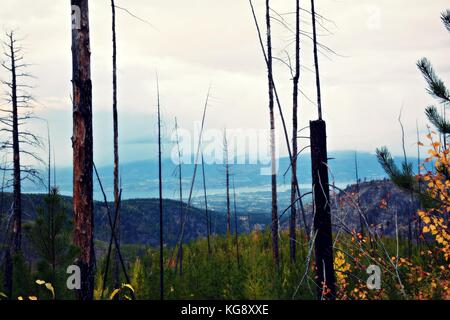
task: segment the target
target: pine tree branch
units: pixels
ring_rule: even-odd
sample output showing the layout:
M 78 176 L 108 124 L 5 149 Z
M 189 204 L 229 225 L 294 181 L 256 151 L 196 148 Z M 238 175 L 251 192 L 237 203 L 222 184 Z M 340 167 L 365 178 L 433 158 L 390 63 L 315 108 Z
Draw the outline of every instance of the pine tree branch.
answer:
M 434 106 L 428 106 L 425 111 L 425 113 L 428 119 L 436 128 L 441 134 L 450 134 L 450 123 L 443 118 L 439 113 L 436 107 Z
M 422 73 L 428 85 L 427 91 L 434 97 L 440 99 L 442 103 L 446 104 L 450 102 L 450 96 L 449 92 L 444 83 L 436 74 L 430 62 L 427 58 L 423 58 L 417 62 L 417 66 Z

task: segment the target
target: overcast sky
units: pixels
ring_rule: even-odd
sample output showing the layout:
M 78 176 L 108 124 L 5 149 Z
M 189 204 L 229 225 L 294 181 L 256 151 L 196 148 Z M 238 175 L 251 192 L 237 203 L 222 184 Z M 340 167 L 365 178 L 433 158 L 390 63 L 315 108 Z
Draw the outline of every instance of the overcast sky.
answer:
M 170 134 L 174 117 L 178 117 L 180 127 L 191 130 L 201 117 L 206 93 L 211 83 L 213 98 L 207 116 L 207 129 L 267 129 L 269 125 L 266 72 L 249 5 L 247 0 L 153 0 L 121 0 L 116 5 L 126 8 L 152 25 L 145 24 L 121 10 L 117 11 L 120 143 L 121 161 L 126 162 L 153 157 L 157 151 L 151 143 L 155 135 L 155 71 L 159 74 L 165 129 Z M 322 0 L 317 2 L 317 11 L 329 20 L 322 21 L 327 30 L 320 30 L 320 41 L 337 53 L 320 55 L 324 114 L 328 126 L 329 150 L 356 150 L 373 152 L 376 147 L 387 145 L 396 153 L 400 153 L 400 129 L 397 119 L 402 105 L 408 152 L 414 153 L 416 119 L 424 132 L 426 123 L 422 110 L 434 101 L 426 94 L 425 84 L 414 63 L 426 55 L 448 85 L 450 77 L 450 37 L 440 21 L 440 14 L 449 4 L 444 0 L 423 1 L 415 0 Z M 7 29 L 16 28 L 24 41 L 26 61 L 34 64 L 30 70 L 36 77 L 33 93 L 38 103 L 36 114 L 49 120 L 58 166 L 68 166 L 71 162 L 71 39 L 70 1 L 40 0 L 1 0 L 0 27 Z M 98 164 L 112 163 L 111 68 L 111 13 L 109 0 L 90 0 L 95 155 Z M 310 40 L 306 35 L 302 40 L 302 62 L 301 89 L 303 93 L 299 115 L 302 128 L 317 117 L 314 104 L 309 101 L 315 99 Z M 287 68 L 280 62 L 275 62 L 276 79 L 287 118 L 290 119 L 291 97 L 291 77 Z M 274 22 L 274 55 L 286 60 L 286 51 L 292 54 L 293 33 Z M 272 0 L 273 9 L 280 14 L 293 12 L 295 1 Z M 260 23 L 264 23 L 264 0 L 254 0 Z M 302 28 L 306 34 L 310 32 L 310 16 L 304 11 Z M 44 123 L 35 122 L 31 128 L 46 136 Z M 282 15 L 287 24 L 293 24 L 293 14 Z M 5 79 L 9 75 L 1 70 L 0 78 Z M 309 1 L 302 1 L 307 11 Z

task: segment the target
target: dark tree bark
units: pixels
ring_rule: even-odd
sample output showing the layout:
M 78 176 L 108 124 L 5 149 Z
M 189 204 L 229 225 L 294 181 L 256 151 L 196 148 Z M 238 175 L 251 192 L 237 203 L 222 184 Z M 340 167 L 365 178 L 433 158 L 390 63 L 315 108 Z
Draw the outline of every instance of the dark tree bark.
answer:
M 317 41 L 315 2 L 311 0 L 311 8 L 313 32 L 313 46 L 316 80 L 317 100 L 318 116 L 319 120 L 310 122 L 311 156 L 314 206 L 314 231 L 316 235 L 315 240 L 315 264 L 317 277 L 318 299 L 334 300 L 336 294 L 333 253 L 331 218 L 329 188 L 327 145 L 326 124 L 322 119 L 321 93 Z
M 270 12 L 270 0 L 266 0 L 266 16 L 267 38 L 267 59 L 268 75 L 269 97 L 270 131 L 270 140 L 272 175 L 271 173 L 272 205 L 272 243 L 273 257 L 275 265 L 279 268 L 279 258 L 278 235 L 278 224 L 277 191 L 276 159 L 275 136 L 274 100 L 273 72 L 272 63 L 273 60 L 272 55 L 271 23 Z
M 47 123 L 47 132 L 48 150 L 48 183 L 47 181 L 48 187 L 48 195 L 50 195 L 52 190 L 51 183 L 51 169 L 52 171 L 51 164 L 51 143 L 50 130 L 48 122 Z
M 9 146 L 12 148 L 13 162 L 13 209 L 12 250 L 13 254 L 19 252 L 21 249 L 22 210 L 21 205 L 21 173 L 20 150 L 19 123 L 19 115 L 18 90 L 17 75 L 18 61 L 23 58 L 17 56 L 20 49 L 16 48 L 16 42 L 13 31 L 7 34 L 6 50 L 9 52 L 5 53 L 8 58 L 10 64 L 9 66 L 3 65 L 11 75 L 11 82 L 5 82 L 9 87 L 10 91 L 8 100 L 11 104 L 10 115 L 9 119 L 7 120 L 10 125 L 10 129 L 1 129 L 10 133 L 12 142 Z M 5 143 L 3 147 L 4 147 L 9 143 Z
M 55 188 L 57 187 L 56 170 L 56 155 L 55 148 L 53 148 L 53 187 Z
M 4 235 L 5 233 L 6 235 L 6 230 L 8 229 L 7 222 L 8 218 L 6 213 L 4 211 L 5 194 L 6 178 L 6 169 L 2 167 L 2 182 L 0 190 L 0 229 Z M 5 240 L 5 238 L 0 238 L 0 239 Z M 1 254 L 1 249 L 0 252 Z
M 326 123 L 322 120 L 310 121 L 311 145 L 312 177 L 313 183 L 314 205 L 315 214 L 314 215 L 314 232 L 316 233 L 315 242 L 315 262 L 317 282 L 318 294 L 318 299 L 334 299 L 336 293 L 333 261 L 333 253 L 332 232 L 330 207 L 329 184 L 327 160 L 326 131 Z
M 91 74 L 88 0 L 71 0 L 73 19 L 72 35 L 73 85 L 73 135 L 72 139 L 73 147 L 73 201 L 74 223 L 74 242 L 80 249 L 78 264 L 81 270 L 81 288 L 78 293 L 79 300 L 93 300 L 95 255 L 93 237 L 94 224 L 93 213 L 93 150 L 92 127 L 92 91 Z
M 290 228 L 290 256 L 291 262 L 295 263 L 296 259 L 296 221 L 297 211 L 296 213 L 297 178 L 298 142 L 297 144 L 298 128 L 298 96 L 300 72 L 300 0 L 296 0 L 296 17 L 295 54 L 295 72 L 293 80 L 293 113 L 292 150 L 293 157 L 291 167 L 291 205 Z
M 157 77 L 157 96 L 158 130 L 158 158 L 159 180 L 159 203 L 160 233 L 159 237 L 160 255 L 159 259 L 160 265 L 160 300 L 164 300 L 164 249 L 163 226 L 163 205 L 162 182 L 162 162 L 161 139 L 161 122 L 160 103 L 159 82 Z
M 5 196 L 4 193 L 5 185 L 6 169 L 3 167 L 1 191 L 0 196 L 0 232 L 6 236 L 0 238 L 0 243 L 4 243 L 7 237 L 6 233 L 8 229 L 8 222 L 7 224 L 8 219 L 7 214 L 4 213 L 4 200 Z M 12 282 L 12 270 L 8 269 L 12 267 L 10 256 L 10 250 L 6 249 L 4 253 L 3 270 L 3 288 L 5 289 L 5 293 L 11 298 Z M 3 256 L 2 250 L 0 250 L 0 255 Z
M 12 86 L 11 90 L 12 96 L 12 124 L 13 156 L 13 254 L 20 252 L 21 248 L 22 213 L 21 200 L 21 167 L 20 162 L 19 127 L 17 88 L 16 59 L 15 41 L 11 32 L 10 37 L 11 70 L 12 80 Z
M 113 55 L 113 134 L 114 156 L 114 167 L 113 171 L 114 185 L 114 203 L 116 209 L 118 207 L 119 197 L 119 162 L 118 139 L 118 122 L 117 99 L 117 52 L 116 29 L 116 9 L 114 0 L 111 0 L 112 16 L 112 33 Z M 113 269 L 115 285 L 117 289 L 120 285 L 120 262 L 117 251 L 115 253 L 114 266 L 114 271 Z M 120 211 L 118 211 L 118 214 L 115 233 L 117 241 L 120 243 Z
M 9 248 L 5 258 L 5 292 L 11 297 L 13 290 L 13 264 L 14 256 L 21 251 L 22 225 L 21 189 L 21 174 L 20 151 L 18 101 L 18 96 L 17 92 L 18 88 L 17 83 L 17 55 L 19 51 L 16 47 L 16 42 L 13 32 L 7 34 L 8 39 L 7 50 L 9 49 L 7 56 L 10 62 L 10 67 L 6 69 L 11 73 L 11 81 L 9 84 L 10 89 L 11 117 L 10 121 L 11 125 L 11 129 L 9 131 L 12 135 L 13 172 L 13 200 L 12 235 L 12 246 Z

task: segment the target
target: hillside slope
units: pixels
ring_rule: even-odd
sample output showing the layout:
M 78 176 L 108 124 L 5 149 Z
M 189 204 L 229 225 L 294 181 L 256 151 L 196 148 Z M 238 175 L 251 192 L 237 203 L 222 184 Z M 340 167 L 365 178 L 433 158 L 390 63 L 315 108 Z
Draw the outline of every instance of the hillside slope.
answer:
M 400 234 L 407 234 L 408 216 L 414 213 L 418 205 L 416 201 L 411 204 L 410 194 L 401 190 L 388 180 L 377 180 L 360 183 L 359 200 L 356 191 L 356 185 L 350 185 L 340 192 L 333 195 L 332 213 L 335 231 L 344 224 L 349 229 L 359 229 L 359 215 L 355 205 L 359 202 L 359 206 L 367 218 L 368 223 L 385 235 L 390 236 L 395 236 L 395 218 L 397 214 Z M 126 244 L 136 244 L 157 245 L 159 240 L 159 203 L 157 199 L 131 199 L 122 201 L 121 208 L 121 241 Z M 165 221 L 164 225 L 165 241 L 169 245 L 176 243 L 180 228 L 180 205 L 179 201 L 165 199 L 163 204 Z M 189 212 L 185 230 L 185 241 L 188 242 L 197 238 L 206 236 L 206 221 L 204 209 L 192 207 Z M 256 228 L 264 228 L 270 224 L 270 214 L 256 214 L 238 211 L 238 228 L 240 233 L 249 231 Z M 95 214 L 95 235 L 98 240 L 109 241 L 110 231 L 108 222 L 107 211 L 102 202 L 95 202 L 94 206 Z M 29 221 L 33 219 L 37 208 L 44 205 L 44 196 L 37 194 L 23 194 L 24 221 Z M 220 211 L 210 210 L 213 233 L 224 234 L 226 225 L 226 215 Z M 0 212 L 4 212 L 12 200 L 11 194 L 5 193 L 2 203 L 4 208 L 0 208 Z M 280 223 L 283 229 L 288 227 L 289 211 L 282 216 Z M 71 197 L 63 196 L 67 209 L 67 214 L 71 218 Z M 312 205 L 305 205 L 308 223 L 311 223 L 312 215 Z M 303 226 L 303 221 L 299 218 L 299 224 Z M 109 202 L 109 207 L 113 209 L 113 204 Z
M 136 244 L 157 245 L 159 242 L 159 199 L 131 199 L 129 200 L 123 200 L 121 204 L 121 241 L 126 244 Z M 180 202 L 172 200 L 165 199 L 163 203 L 164 217 L 164 231 L 166 244 L 171 245 L 176 243 L 180 228 Z M 189 209 L 185 230 L 184 240 L 187 242 L 200 237 L 206 236 L 206 223 L 205 210 L 193 207 Z M 107 210 L 102 202 L 94 201 L 94 212 L 95 218 L 94 223 L 96 240 L 109 241 L 110 233 Z M 44 195 L 40 194 L 23 194 L 22 201 L 24 223 L 34 220 L 37 209 L 44 206 Z M 212 221 L 212 233 L 224 234 L 226 226 L 226 218 L 224 213 L 209 209 Z M 258 217 L 250 221 L 251 225 L 241 222 L 238 228 L 240 232 L 247 231 L 252 228 L 257 224 L 266 224 L 265 217 Z M 0 203 L 3 203 L 3 208 L 0 208 L 0 213 L 5 219 L 5 212 L 9 211 L 13 196 L 9 193 L 5 193 Z M 72 197 L 62 196 L 66 207 L 68 216 L 72 216 L 71 205 Z M 113 203 L 109 203 L 109 208 L 113 209 Z M 184 212 L 186 204 L 183 204 Z M 245 218 L 243 216 L 240 221 Z

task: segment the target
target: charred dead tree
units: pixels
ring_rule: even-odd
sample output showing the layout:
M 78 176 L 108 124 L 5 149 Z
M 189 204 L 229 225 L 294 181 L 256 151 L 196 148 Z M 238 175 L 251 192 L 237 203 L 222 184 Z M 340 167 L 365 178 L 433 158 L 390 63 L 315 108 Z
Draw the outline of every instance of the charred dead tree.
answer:
M 88 0 L 71 0 L 72 10 L 72 36 L 73 90 L 73 135 L 72 139 L 73 153 L 73 202 L 74 224 L 74 242 L 80 249 L 80 254 L 78 262 L 81 272 L 81 288 L 78 292 L 78 299 L 83 300 L 93 300 L 95 268 L 95 257 L 93 232 L 94 228 L 93 209 L 93 144 L 92 121 L 92 93 L 91 70 L 89 18 Z
M 159 242 L 160 255 L 159 259 L 160 267 L 160 300 L 164 300 L 164 249 L 163 226 L 163 205 L 162 182 L 162 160 L 161 137 L 161 119 L 160 100 L 159 81 L 157 76 L 157 106 L 158 128 L 158 162 L 159 184 L 159 223 L 160 227 Z
M 3 266 L 2 270 L 4 275 L 3 280 L 4 280 L 3 285 L 4 288 L 10 288 L 10 286 L 6 286 L 8 283 L 5 275 L 8 274 L 6 268 L 7 267 L 6 252 L 4 251 L 9 251 L 5 245 L 8 237 L 9 225 L 9 219 L 7 211 L 5 211 L 5 197 L 6 175 L 6 170 L 2 167 L 2 182 L 0 190 L 0 246 L 1 244 L 0 251 L 0 266 Z M 5 163 L 4 161 L 3 167 Z
M 291 146 L 291 141 L 289 138 L 288 131 L 281 104 L 277 91 L 273 77 L 272 78 L 273 91 L 280 115 L 282 126 L 283 128 L 285 141 L 290 161 L 291 166 L 294 158 L 294 156 L 292 153 Z M 254 21 L 260 45 L 261 50 L 267 67 L 269 70 L 269 62 L 268 57 L 262 35 L 261 31 L 252 1 L 253 0 L 249 0 L 249 3 Z M 309 226 L 307 222 L 305 210 L 300 189 L 298 185 L 298 181 L 296 176 L 294 176 L 295 180 L 296 190 L 297 196 L 297 200 L 299 204 L 303 222 L 306 233 L 306 236 L 309 242 L 309 236 L 310 232 L 309 230 Z M 289 207 L 287 210 L 291 209 Z
M 224 162 L 226 179 L 226 193 L 227 215 L 227 230 L 226 228 L 227 236 L 231 234 L 231 211 L 230 190 L 230 180 L 229 159 L 229 153 L 228 146 L 227 133 L 225 128 L 224 130 L 223 145 L 224 150 L 224 154 L 223 158 Z
M 112 18 L 112 39 L 113 53 L 112 57 L 113 73 L 113 138 L 114 160 L 114 166 L 113 173 L 114 185 L 113 189 L 114 195 L 114 207 L 117 208 L 119 199 L 119 162 L 118 139 L 118 122 L 117 99 L 117 50 L 116 27 L 116 12 L 115 1 L 111 0 Z M 116 288 L 120 287 L 120 275 L 119 268 L 120 263 L 118 253 L 115 251 L 113 274 Z M 120 242 L 120 212 L 119 210 L 116 226 L 115 234 L 118 241 Z
M 267 66 L 269 94 L 269 104 L 270 126 L 270 142 L 271 164 L 272 170 L 271 174 L 272 212 L 272 246 L 274 263 L 278 268 L 280 263 L 279 258 L 278 233 L 278 217 L 277 194 L 277 176 L 276 157 L 275 134 L 274 100 L 273 69 L 272 46 L 271 29 L 270 0 L 266 0 L 266 17 L 267 39 Z
M 178 164 L 178 169 L 179 187 L 179 191 L 180 213 L 180 219 L 179 217 L 180 225 L 180 234 L 181 232 L 181 228 L 183 221 L 184 216 L 183 213 L 183 196 L 182 175 L 182 155 L 180 146 L 179 139 L 178 127 L 177 118 L 175 118 L 175 129 L 176 139 L 178 158 L 179 163 Z M 178 253 L 178 257 L 177 259 L 179 262 L 179 268 L 180 266 L 179 273 L 181 277 L 183 273 L 182 266 L 182 242 L 180 245 L 180 249 Z
M 269 105 L 272 105 L 271 114 L 273 114 L 273 101 L 275 97 L 278 108 L 283 128 L 286 145 L 289 154 L 290 164 L 292 167 L 294 160 L 298 155 L 292 153 L 291 146 L 291 140 L 290 140 L 280 101 L 274 81 L 273 76 L 269 76 L 269 85 L 271 94 L 269 94 L 269 101 L 272 101 Z M 253 17 L 259 40 L 261 48 L 265 61 L 268 70 L 272 70 L 272 53 L 266 52 L 266 50 L 261 31 L 255 12 L 253 4 L 251 0 L 249 2 Z M 303 204 L 302 196 L 298 184 L 297 176 L 293 174 L 292 178 L 295 185 L 295 191 L 297 195 L 295 202 L 298 202 L 302 216 L 304 227 L 306 232 L 306 236 L 309 242 L 309 226 L 307 222 L 305 210 Z M 268 9 L 266 3 L 266 25 L 268 20 L 269 20 L 268 24 L 270 25 L 270 16 L 267 12 L 270 7 Z M 279 262 L 279 258 L 277 253 L 278 249 L 274 249 L 274 259 Z M 278 225 L 272 224 L 273 229 L 278 229 Z M 272 164 L 275 168 L 272 168 L 276 171 L 276 164 Z M 276 220 L 278 220 L 278 213 L 276 212 Z M 276 176 L 271 179 L 276 181 Z M 273 129 L 273 141 L 275 133 Z M 278 241 L 274 237 L 273 242 Z M 268 32 L 268 38 L 270 38 L 270 34 Z M 277 210 L 272 210 L 273 214 Z M 274 143 L 271 147 L 275 148 Z M 276 205 L 276 201 L 272 203 Z M 286 211 L 290 209 L 290 205 Z M 295 135 L 297 135 L 296 131 Z
M 6 103 L 11 108 L 3 107 L 0 110 L 3 114 L 0 118 L 3 127 L 0 131 L 2 135 L 1 149 L 5 151 L 7 156 L 12 155 L 12 160 L 7 160 L 2 170 L 11 173 L 12 178 L 7 181 L 6 186 L 13 188 L 12 220 L 12 232 L 5 259 L 5 291 L 10 297 L 13 289 L 13 259 L 15 255 L 20 254 L 22 247 L 22 203 L 21 186 L 23 180 L 29 180 L 33 181 L 37 179 L 45 184 L 40 178 L 38 171 L 29 165 L 23 165 L 22 156 L 29 158 L 40 163 L 45 163 L 31 150 L 27 150 L 26 146 L 33 148 L 42 146 L 40 139 L 35 135 L 23 128 L 27 121 L 33 118 L 32 113 L 33 108 L 31 104 L 33 99 L 27 90 L 33 87 L 26 83 L 26 79 L 32 77 L 26 70 L 29 64 L 25 63 L 22 48 L 19 44 L 14 32 L 6 32 L 6 37 L 3 43 L 5 50 L 4 55 L 5 59 L 1 63 L 2 67 L 10 74 L 10 80 L 3 80 L 2 83 L 5 87 L 7 94 L 5 99 Z
M 318 47 L 317 32 L 316 21 L 315 4 L 314 0 L 311 0 L 311 13 L 312 17 L 313 39 L 313 53 L 314 57 L 315 75 L 316 82 L 317 100 L 318 116 L 319 120 L 322 120 L 322 114 L 321 95 L 320 72 L 318 54 Z
M 12 139 L 9 139 L 10 142 L 5 142 L 3 146 L 9 145 L 12 147 L 13 159 L 13 236 L 13 253 L 17 252 L 21 250 L 21 221 L 22 217 L 21 198 L 21 177 L 20 162 L 19 127 L 19 120 L 17 84 L 17 69 L 19 68 L 18 64 L 21 58 L 17 57 L 20 51 L 16 47 L 16 40 L 12 31 L 11 33 L 7 34 L 8 42 L 5 43 L 9 52 L 4 53 L 7 58 L 9 58 L 10 66 L 4 64 L 3 67 L 11 73 L 11 82 L 6 83 L 10 90 L 10 96 L 8 100 L 12 106 L 11 110 L 4 110 L 11 114 L 7 119 L 1 120 L 5 121 L 9 128 L 3 128 L 2 131 L 6 131 L 12 135 Z M 29 102 L 27 97 L 25 102 Z
M 56 155 L 55 148 L 53 148 L 53 187 L 55 188 L 57 187 L 56 170 Z
M 298 131 L 298 105 L 299 101 L 298 97 L 299 89 L 300 67 L 300 0 L 296 0 L 296 13 L 295 11 L 296 18 L 295 41 L 295 73 L 293 79 L 293 96 L 292 133 L 292 149 L 293 157 L 291 165 L 291 211 L 289 231 L 290 245 L 290 258 L 291 262 L 295 263 L 296 259 L 296 220 L 297 212 L 296 208 L 297 196 L 297 175 L 298 145 L 297 141 Z
M 311 130 L 311 151 L 314 209 L 315 211 L 313 224 L 316 235 L 315 242 L 315 258 L 317 277 L 318 295 L 319 299 L 335 299 L 335 279 L 333 263 L 333 249 L 331 219 L 330 202 L 329 183 L 327 159 L 326 128 L 325 121 L 322 120 L 310 121 Z
M 51 158 L 51 144 L 50 129 L 48 121 L 44 121 L 46 122 L 47 130 L 47 192 L 49 196 L 50 196 L 52 192 L 51 179 L 51 172 L 52 170 L 51 165 L 52 167 Z
M 210 218 L 208 208 L 207 194 L 206 181 L 205 169 L 204 158 L 203 153 L 201 154 L 202 166 L 203 188 L 204 194 L 205 209 L 206 229 L 208 249 L 208 255 L 211 255 L 210 233 Z
M 317 96 L 318 120 L 310 122 L 311 155 L 314 208 L 313 228 L 316 235 L 314 244 L 315 254 L 316 282 L 318 290 L 318 298 L 322 300 L 334 300 L 336 292 L 334 267 L 333 264 L 333 248 L 331 218 L 328 167 L 326 124 L 322 119 L 321 93 L 318 54 L 316 22 L 315 3 L 311 0 L 311 7 L 313 34 L 313 45 Z
M 2 173 L 2 182 L 0 190 L 0 234 L 2 235 L 0 238 L 0 244 L 4 244 L 4 242 L 8 227 L 8 216 L 5 212 L 4 210 L 5 206 L 5 198 L 6 176 L 6 170 L 3 168 L 1 169 Z M 0 250 L 0 259 L 3 255 L 3 250 Z M 6 165 L 4 161 L 3 166 Z
M 47 201 L 47 209 L 49 214 L 50 226 L 50 236 L 51 250 L 50 248 L 51 254 L 52 277 L 51 281 L 54 283 L 56 280 L 56 250 L 55 242 L 56 244 L 55 221 L 55 201 Z M 48 189 L 48 199 L 56 198 L 58 195 L 58 191 L 56 188 L 52 189 L 51 182 L 51 145 L 50 130 L 49 125 L 47 120 L 47 133 L 48 155 L 48 169 L 47 167 L 48 173 L 47 179 Z

